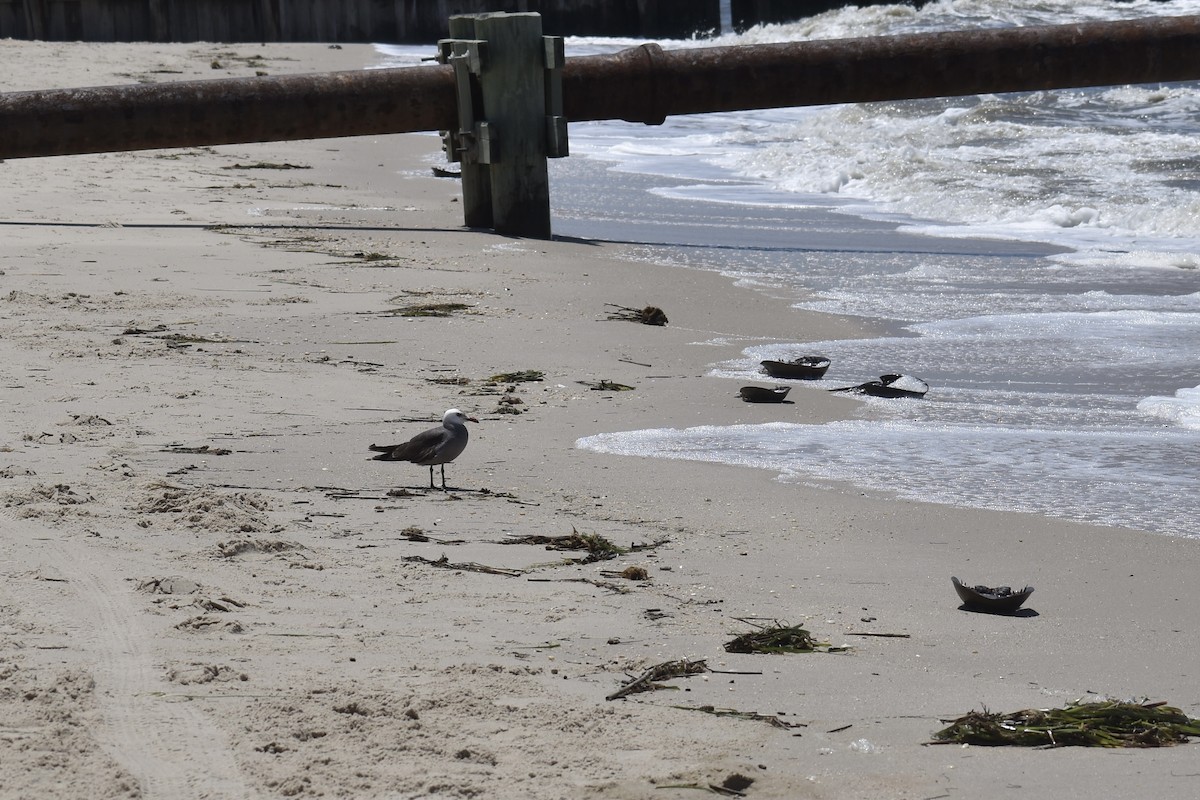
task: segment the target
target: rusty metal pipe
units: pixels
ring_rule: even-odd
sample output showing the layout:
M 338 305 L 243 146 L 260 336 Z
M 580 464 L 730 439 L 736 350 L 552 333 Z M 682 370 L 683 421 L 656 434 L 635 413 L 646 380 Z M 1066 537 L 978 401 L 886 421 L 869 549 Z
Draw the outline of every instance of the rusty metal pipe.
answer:
M 1200 16 L 1001 29 L 669 51 L 650 44 L 612 55 L 570 58 L 563 68 L 564 110 L 569 121 L 616 119 L 652 123 L 683 114 L 1014 91 L 1200 79 Z M 413 68 L 0 94 L 0 158 L 8 158 L 439 130 L 456 126 L 453 70 L 445 65 Z
M 1042 26 L 666 51 L 651 43 L 613 55 L 567 59 L 563 74 L 565 114 L 572 121 L 615 119 L 655 124 L 669 115 L 1063 88 L 1176 81 L 1200 79 L 1200 15 L 1053 26 Z
M 441 66 L 424 66 L 415 68 L 166 83 L 150 85 L 112 86 L 0 94 L 0 158 L 11 158 L 395 133 L 445 129 L 455 125 L 456 109 L 452 68 Z

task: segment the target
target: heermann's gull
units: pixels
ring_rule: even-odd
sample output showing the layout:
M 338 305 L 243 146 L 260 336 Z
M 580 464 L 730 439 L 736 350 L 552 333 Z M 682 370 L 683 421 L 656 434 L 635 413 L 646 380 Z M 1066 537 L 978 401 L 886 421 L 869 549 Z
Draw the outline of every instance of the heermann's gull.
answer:
M 430 468 L 430 487 L 434 489 L 433 465 L 441 465 L 442 489 L 446 490 L 444 465 L 458 457 L 466 448 L 469 436 L 465 421 L 478 422 L 478 420 L 452 408 L 445 412 L 441 426 L 424 431 L 406 442 L 392 445 L 370 445 L 369 450 L 381 453 L 371 458 L 375 460 L 412 462 Z

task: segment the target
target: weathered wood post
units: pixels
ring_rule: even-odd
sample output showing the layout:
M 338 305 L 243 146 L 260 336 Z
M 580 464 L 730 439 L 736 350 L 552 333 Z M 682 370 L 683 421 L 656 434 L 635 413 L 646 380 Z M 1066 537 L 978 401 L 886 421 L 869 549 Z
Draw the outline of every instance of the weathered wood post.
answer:
M 449 19 L 449 31 L 451 39 L 439 42 L 439 59 L 453 66 L 455 71 L 458 123 L 458 130 L 442 132 L 444 149 L 449 160 L 460 162 L 461 174 L 461 186 L 465 225 L 474 228 L 491 228 L 493 224 L 490 171 L 487 164 L 491 153 L 481 152 L 478 142 L 480 133 L 476 128 L 475 112 L 482 107 L 479 81 L 486 45 L 475 37 L 475 18 L 471 16 L 454 16 Z
M 471 16 L 458 16 L 450 18 L 451 39 L 439 43 L 440 58 L 455 67 L 458 114 L 458 131 L 443 132 L 444 147 L 450 160 L 462 162 L 464 221 L 468 227 L 490 227 L 501 233 L 537 238 L 551 238 L 547 157 L 566 156 L 566 125 L 561 113 L 562 40 L 558 37 L 543 37 L 539 13 L 497 13 Z
M 22 4 L 26 26 L 27 38 L 34 40 L 45 39 L 46 25 L 46 11 L 43 3 L 39 0 L 23 0 Z

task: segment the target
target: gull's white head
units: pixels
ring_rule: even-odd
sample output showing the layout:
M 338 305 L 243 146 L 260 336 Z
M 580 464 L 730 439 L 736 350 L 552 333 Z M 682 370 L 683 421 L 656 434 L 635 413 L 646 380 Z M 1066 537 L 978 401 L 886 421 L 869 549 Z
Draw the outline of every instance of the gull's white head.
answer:
M 460 410 L 455 408 L 451 408 L 444 413 L 443 420 L 444 425 L 455 423 L 462 424 L 468 421 L 474 422 L 478 422 L 477 418 L 470 417 Z

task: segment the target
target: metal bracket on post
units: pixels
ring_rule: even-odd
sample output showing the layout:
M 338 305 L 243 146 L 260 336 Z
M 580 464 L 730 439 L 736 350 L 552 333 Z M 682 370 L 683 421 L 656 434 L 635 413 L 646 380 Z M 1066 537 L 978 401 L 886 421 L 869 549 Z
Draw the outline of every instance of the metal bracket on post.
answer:
M 449 162 L 461 163 L 461 179 L 465 226 L 478 228 L 491 228 L 493 224 L 490 171 L 486 165 L 491 159 L 491 149 L 481 150 L 478 145 L 481 138 L 481 127 L 486 128 L 479 78 L 486 60 L 486 42 L 474 38 L 474 18 L 460 15 L 449 20 L 451 36 L 462 37 L 438 41 L 438 61 L 453 65 L 455 78 L 458 122 L 456 129 L 441 131 L 442 145 Z
M 482 118 L 482 109 L 478 107 L 478 77 L 482 71 L 486 56 L 487 41 L 448 39 L 439 41 L 439 61 L 450 64 L 454 68 L 459 126 L 456 131 L 442 131 L 443 148 L 451 162 L 479 163 L 491 163 L 491 152 L 485 147 L 480 146 L 481 139 L 478 127 L 488 125 Z
M 539 13 L 493 13 L 450 17 L 450 39 L 439 41 L 439 60 L 454 67 L 458 115 L 457 130 L 442 131 L 443 147 L 450 161 L 462 162 L 464 217 L 468 227 L 490 227 L 501 233 L 538 238 L 551 237 L 547 158 L 567 155 L 566 119 L 562 111 L 561 70 L 564 61 L 562 37 L 542 37 Z
M 562 36 L 543 36 L 545 63 L 546 146 L 547 158 L 560 158 L 569 156 L 567 119 L 563 113 L 562 82 L 562 68 L 565 62 L 565 44 Z

